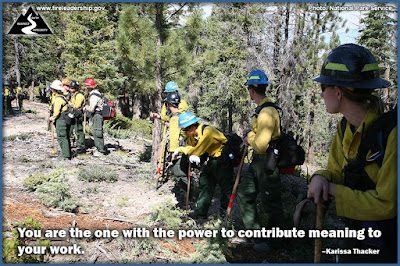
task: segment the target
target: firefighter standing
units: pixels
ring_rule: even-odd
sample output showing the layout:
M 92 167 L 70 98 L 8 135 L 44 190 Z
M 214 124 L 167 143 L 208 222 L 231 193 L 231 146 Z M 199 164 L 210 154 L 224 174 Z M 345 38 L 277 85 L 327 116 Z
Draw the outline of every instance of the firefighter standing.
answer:
M 264 107 L 252 120 L 253 130 L 249 132 L 243 140 L 244 144 L 253 148 L 253 156 L 252 161 L 246 173 L 243 177 L 238 188 L 238 201 L 241 212 L 244 225 L 246 230 L 257 230 L 263 227 L 268 228 L 277 227 L 281 227 L 281 220 L 283 216 L 281 196 L 281 183 L 279 171 L 277 166 L 272 174 L 266 173 L 264 169 L 264 163 L 266 159 L 269 142 L 280 136 L 280 121 L 278 111 L 273 107 Z M 265 93 L 267 88 L 270 83 L 266 75 L 263 71 L 257 69 L 250 72 L 246 83 L 251 99 L 259 106 L 268 101 Z M 275 239 L 268 242 L 263 239 L 258 239 L 253 247 L 258 252 L 268 253 L 279 247 L 279 240 Z M 257 208 L 257 197 L 259 193 L 262 201 L 262 207 L 268 216 L 267 224 L 261 224 Z
M 62 151 L 62 157 L 69 160 L 71 159 L 71 152 L 69 135 L 70 131 L 70 121 L 69 121 L 66 113 L 68 109 L 68 102 L 62 92 L 63 88 L 61 81 L 55 79 L 50 86 L 53 92 L 57 95 L 54 101 L 52 109 L 53 113 L 49 120 L 50 122 L 54 122 L 56 127 L 57 139 Z
M 85 82 L 85 86 L 90 94 L 89 95 L 89 99 L 84 108 L 84 111 L 88 111 L 92 115 L 93 119 L 93 129 L 94 143 L 97 150 L 92 156 L 98 157 L 100 153 L 106 155 L 106 150 L 104 145 L 103 126 L 103 118 L 102 113 L 104 102 L 103 97 L 102 99 L 100 92 L 96 88 L 97 85 L 94 80 L 89 78 Z
M 77 134 L 77 144 L 78 150 L 76 152 L 81 153 L 85 151 L 85 136 L 83 130 L 83 115 L 74 118 L 74 120 L 71 126 L 71 133 L 73 129 L 75 132 L 76 136 Z M 71 97 L 71 103 L 72 107 L 78 110 L 82 113 L 82 109 L 85 104 L 85 98 L 82 92 L 78 91 L 80 87 L 78 82 L 74 81 L 72 81 L 70 85 Z

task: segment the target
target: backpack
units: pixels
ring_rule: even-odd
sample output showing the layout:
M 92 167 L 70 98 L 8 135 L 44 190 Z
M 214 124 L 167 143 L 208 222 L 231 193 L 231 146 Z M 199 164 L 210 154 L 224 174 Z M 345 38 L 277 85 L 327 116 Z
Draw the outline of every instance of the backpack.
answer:
M 243 141 L 241 137 L 240 137 L 235 133 L 219 131 L 224 135 L 227 140 L 221 152 L 221 156 L 219 157 L 218 158 L 218 163 L 225 166 L 237 167 L 239 165 L 242 158 L 242 152 L 241 145 Z M 204 125 L 202 129 L 202 135 L 204 131 L 204 129 L 209 125 Z
M 272 173 L 276 166 L 280 169 L 288 169 L 293 167 L 297 165 L 302 165 L 305 160 L 305 152 L 304 150 L 291 135 L 288 134 L 283 131 L 281 125 L 281 135 L 276 139 L 270 141 L 269 146 L 267 150 L 267 160 L 264 166 L 266 173 Z M 283 110 L 271 102 L 265 102 L 265 103 L 257 107 L 255 111 L 257 117 L 261 110 L 265 107 L 274 107 L 278 112 Z
M 351 161 L 345 159 L 349 162 L 342 171 L 345 176 L 345 185 L 353 189 L 364 191 L 372 189 L 375 189 L 376 185 L 370 178 L 364 169 L 365 166 L 376 162 L 381 168 L 388 139 L 390 133 L 397 124 L 397 105 L 395 109 L 385 113 L 376 120 L 369 128 L 362 139 L 359 147 L 356 159 Z M 346 128 L 347 120 L 344 116 L 340 123 L 340 127 L 341 139 L 343 139 Z M 367 154 L 371 149 L 371 156 L 367 158 Z
M 69 125 L 73 124 L 74 120 L 79 118 L 82 114 L 82 112 L 81 111 L 77 109 L 72 107 L 69 103 L 69 102 L 64 95 L 60 95 L 56 97 L 59 98 L 63 99 L 66 103 L 68 107 L 67 111 L 62 112 L 61 114 L 61 118 L 65 120 L 66 124 Z M 54 107 L 54 103 L 52 106 L 52 110 Z
M 102 115 L 104 120 L 109 120 L 115 117 L 116 115 L 116 108 L 114 103 L 103 96 L 100 94 L 94 93 L 91 95 L 95 95 L 103 99 L 104 105 L 103 103 Z

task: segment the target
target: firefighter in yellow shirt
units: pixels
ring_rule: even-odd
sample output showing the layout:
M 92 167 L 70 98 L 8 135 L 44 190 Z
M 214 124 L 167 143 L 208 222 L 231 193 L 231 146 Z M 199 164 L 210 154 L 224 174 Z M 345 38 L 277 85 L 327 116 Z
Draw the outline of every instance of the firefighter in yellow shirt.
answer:
M 71 121 L 68 120 L 68 116 L 65 114 L 68 109 L 68 102 L 62 92 L 63 88 L 61 81 L 55 79 L 50 86 L 53 92 L 57 95 L 54 101 L 52 109 L 53 113 L 49 120 L 50 122 L 54 122 L 56 127 L 57 139 L 62 151 L 62 157 L 68 160 L 72 159 L 71 158 L 71 154 L 70 141 L 69 137 Z
M 169 113 L 169 111 L 165 103 L 164 103 L 162 107 L 161 114 L 152 113 L 151 112 L 150 117 L 154 119 L 160 119 L 165 122 L 169 122 L 170 118 Z M 164 92 L 166 92 L 168 97 L 170 93 L 174 92 L 178 93 L 178 89 L 179 91 L 180 89 L 176 83 L 172 81 L 171 81 L 166 84 L 166 86 Z M 187 102 L 183 99 L 181 99 L 178 107 L 180 112 L 188 111 L 189 107 Z
M 77 145 L 78 149 L 77 152 L 82 154 L 85 150 L 85 136 L 83 130 L 83 113 L 82 108 L 85 104 L 85 99 L 84 95 L 80 90 L 79 92 L 80 87 L 79 83 L 76 81 L 71 81 L 70 87 L 71 97 L 71 103 L 72 107 L 78 110 L 81 115 L 75 117 L 71 126 L 71 136 L 74 129 L 77 136 Z
M 199 194 L 195 210 L 189 214 L 193 218 L 206 217 L 213 198 L 215 188 L 218 184 L 221 189 L 221 209 L 226 211 L 233 186 L 233 166 L 228 164 L 224 165 L 219 163 L 218 159 L 221 155 L 224 146 L 227 142 L 227 139 L 222 132 L 210 126 L 197 123 L 200 119 L 190 112 L 186 111 L 179 116 L 179 126 L 188 137 L 186 147 L 178 147 L 174 152 L 173 158 L 180 153 L 187 155 L 191 164 L 199 165 L 201 161 L 200 157 L 208 157 L 208 161 L 201 171 L 199 183 Z
M 354 44 L 345 44 L 334 49 L 328 56 L 322 66 L 321 74 L 313 79 L 321 84 L 322 95 L 328 114 L 341 113 L 344 117 L 338 125 L 329 153 L 328 163 L 326 169 L 315 172 L 310 179 L 308 198 L 314 198 L 315 203 L 322 207 L 329 197 L 334 197 L 337 216 L 346 217 L 345 225 L 351 229 L 363 229 L 367 232 L 369 228 L 380 230 L 383 235 L 379 238 L 368 238 L 361 240 L 346 239 L 344 248 L 379 249 L 379 254 L 373 255 L 359 255 L 355 254 L 338 257 L 340 262 L 374 263 L 397 262 L 397 114 L 397 110 L 383 114 L 383 103 L 381 99 L 371 93 L 376 89 L 382 89 L 390 86 L 390 82 L 379 78 L 379 67 L 370 51 L 364 47 Z
M 282 227 L 281 221 L 283 216 L 281 194 L 281 183 L 279 169 L 276 167 L 272 173 L 268 173 L 264 170 L 264 166 L 267 156 L 267 151 L 270 141 L 276 139 L 280 136 L 280 122 L 278 110 L 271 106 L 265 108 L 263 104 L 268 102 L 266 95 L 266 90 L 270 82 L 266 74 L 262 70 L 256 69 L 251 71 L 247 79 L 246 85 L 251 99 L 258 105 L 252 122 L 253 130 L 249 132 L 243 141 L 245 145 L 253 147 L 253 157 L 248 169 L 241 181 L 238 188 L 238 201 L 244 226 L 246 230 L 257 230 L 263 227 L 269 229 L 273 227 Z M 269 253 L 276 249 L 280 248 L 280 243 L 279 239 L 257 239 L 253 249 L 261 253 Z M 260 219 L 257 206 L 257 198 L 259 194 L 262 202 L 261 207 L 268 216 L 268 219 L 264 225 Z
M 14 112 L 12 112 L 11 103 L 11 92 L 8 81 L 7 83 L 6 81 L 3 86 L 3 110 L 4 114 L 10 114 Z
M 23 107 L 23 91 L 21 87 L 19 85 L 17 81 L 16 84 L 16 96 L 18 104 L 19 110 L 20 111 L 22 111 Z

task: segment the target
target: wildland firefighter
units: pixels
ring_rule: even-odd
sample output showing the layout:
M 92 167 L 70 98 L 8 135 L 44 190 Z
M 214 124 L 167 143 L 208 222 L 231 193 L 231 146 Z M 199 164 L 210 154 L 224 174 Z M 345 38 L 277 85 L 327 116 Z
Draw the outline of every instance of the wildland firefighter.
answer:
M 18 104 L 19 111 L 22 111 L 23 107 L 23 91 L 21 87 L 20 87 L 18 82 L 16 82 L 16 96 Z
M 150 117 L 154 119 L 160 119 L 165 122 L 169 122 L 170 118 L 169 113 L 169 111 L 166 105 L 166 103 L 164 103 L 162 107 L 161 114 L 153 113 L 150 114 Z M 178 90 L 180 90 L 180 89 L 176 83 L 172 81 L 171 81 L 166 84 L 166 86 L 164 92 L 167 93 L 167 97 L 170 93 L 176 92 L 179 96 Z M 181 98 L 178 108 L 181 113 L 185 111 L 189 110 L 188 102 Z
M 356 44 L 346 44 L 338 47 L 330 53 L 324 62 L 319 76 L 315 77 L 314 81 L 321 83 L 321 95 L 323 99 L 328 113 L 332 114 L 341 113 L 344 118 L 338 123 L 336 132 L 330 148 L 328 163 L 326 169 L 315 172 L 310 178 L 308 193 L 308 198 L 314 198 L 315 203 L 322 207 L 329 197 L 335 197 L 336 214 L 345 218 L 345 226 L 353 229 L 378 230 L 383 234 L 378 238 L 369 238 L 366 232 L 367 237 L 363 240 L 345 239 L 345 248 L 371 249 L 379 250 L 379 254 L 371 255 L 343 255 L 339 257 L 339 262 L 366 262 L 370 263 L 397 262 L 397 109 L 383 114 L 383 103 L 381 99 L 373 94 L 373 90 L 386 88 L 390 86 L 390 82 L 379 77 L 379 65 L 369 50 Z
M 74 130 L 77 137 L 77 148 L 78 148 L 77 152 L 82 154 L 85 150 L 85 136 L 83 130 L 83 119 L 82 110 L 85 104 L 85 98 L 83 93 L 79 90 L 80 86 L 78 82 L 76 81 L 71 81 L 70 87 L 71 97 L 71 103 L 72 107 L 78 110 L 80 114 L 79 116 L 75 117 L 73 121 L 72 120 L 71 130 L 71 134 L 73 130 Z
M 179 117 L 181 113 L 179 109 L 179 105 L 181 101 L 179 94 L 176 92 L 172 92 L 167 95 L 165 103 L 168 109 L 169 117 L 169 135 L 168 150 L 170 155 L 182 144 L 183 147 L 182 132 L 179 126 Z M 173 177 L 175 181 L 175 185 L 173 191 L 178 202 L 178 207 L 183 207 L 185 203 L 186 197 L 188 174 L 188 156 L 184 155 L 173 159 L 170 173 Z
M 198 165 L 208 157 L 207 163 L 202 168 L 199 180 L 199 195 L 197 201 L 197 205 L 193 212 L 188 215 L 194 218 L 204 218 L 207 216 L 209 207 L 211 203 L 216 185 L 219 185 L 221 189 L 221 207 L 224 211 L 227 208 L 233 185 L 233 166 L 229 164 L 220 164 L 218 160 L 222 153 L 224 146 L 227 142 L 227 139 L 222 132 L 210 126 L 197 123 L 200 119 L 190 112 L 186 111 L 179 116 L 179 127 L 188 137 L 186 143 L 186 147 L 178 147 L 174 152 L 173 158 L 182 153 L 188 156 L 189 160 L 192 165 Z
M 49 121 L 55 124 L 57 136 L 57 140 L 59 144 L 62 151 L 62 158 L 70 160 L 71 158 L 71 152 L 69 135 L 70 131 L 70 122 L 67 114 L 68 106 L 68 101 L 62 92 L 63 88 L 62 82 L 58 80 L 54 80 L 50 86 L 51 90 L 56 96 L 52 105 L 52 114 L 49 118 Z
M 264 164 L 267 158 L 267 151 L 270 141 L 276 139 L 280 136 L 280 120 L 278 110 L 271 106 L 266 107 L 262 106 L 269 101 L 266 95 L 266 90 L 270 82 L 265 74 L 262 70 L 256 69 L 251 71 L 244 86 L 246 85 L 251 99 L 258 105 L 252 120 L 253 130 L 246 135 L 243 141 L 244 145 L 253 147 L 253 157 L 248 169 L 240 182 L 238 189 L 238 201 L 244 225 L 246 230 L 257 230 L 263 228 L 281 227 L 281 220 L 283 216 L 281 196 L 281 183 L 279 170 L 276 166 L 272 173 L 267 173 L 264 169 Z M 268 242 L 263 239 L 258 239 L 253 247 L 258 252 L 268 253 L 278 248 L 280 243 L 278 239 L 270 239 Z M 257 196 L 261 195 L 262 207 L 268 216 L 268 220 L 266 224 L 262 224 L 257 209 Z
M 70 89 L 71 81 L 68 79 L 64 79 L 62 80 L 63 88 L 63 93 L 67 100 L 70 101 L 71 97 Z
M 89 93 L 89 99 L 84 108 L 84 111 L 88 111 L 92 116 L 93 122 L 93 134 L 95 147 L 97 148 L 97 152 L 94 153 L 93 156 L 99 156 L 98 152 L 105 155 L 107 153 L 106 149 L 104 145 L 103 126 L 103 117 L 102 113 L 104 101 L 100 93 L 96 88 L 97 85 L 93 79 L 89 78 L 85 82 L 85 86 Z
M 13 112 L 11 105 L 12 94 L 11 91 L 10 87 L 9 82 L 5 82 L 3 86 L 3 110 L 4 114 L 12 114 Z

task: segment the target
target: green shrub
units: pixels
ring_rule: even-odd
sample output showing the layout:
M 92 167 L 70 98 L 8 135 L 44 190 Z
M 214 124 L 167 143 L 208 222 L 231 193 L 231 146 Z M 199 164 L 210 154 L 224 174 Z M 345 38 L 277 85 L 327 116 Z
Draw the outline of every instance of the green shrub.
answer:
M 3 141 L 11 141 L 20 140 L 24 141 L 30 139 L 32 136 L 28 133 L 22 133 L 18 135 L 13 135 L 5 137 L 3 137 Z
M 99 182 L 103 181 L 111 183 L 117 181 L 118 178 L 116 173 L 111 166 L 101 166 L 95 165 L 79 169 L 78 178 L 79 180 L 89 182 Z
M 131 129 L 135 137 L 139 136 L 140 137 L 148 139 L 151 139 L 152 137 L 152 130 L 153 126 L 151 122 L 149 121 L 144 120 L 140 119 L 135 119 L 132 121 Z
M 129 129 L 132 125 L 133 124 L 131 120 L 128 118 L 121 115 L 118 115 L 111 120 L 105 121 L 104 125 L 110 128 L 119 129 Z
M 34 241 L 36 241 L 35 246 L 47 246 L 46 251 L 48 251 L 48 247 L 51 246 L 51 242 L 48 240 L 43 240 L 31 238 L 24 238 L 19 235 L 17 228 L 25 228 L 28 230 L 38 230 L 42 227 L 38 222 L 31 217 L 28 217 L 25 221 L 20 223 L 13 229 L 12 234 L 12 239 L 8 239 L 3 236 L 3 263 L 41 263 L 49 261 L 49 253 L 44 254 L 40 255 L 28 254 L 23 254 L 20 256 L 18 256 L 18 246 L 26 246 L 30 245 Z
M 37 186 L 35 193 L 39 198 L 42 203 L 46 206 L 51 207 L 56 207 L 61 208 L 66 211 L 72 212 L 78 207 L 70 192 L 69 185 L 64 183 L 56 182 L 49 181 Z
M 152 148 L 152 146 L 145 146 L 145 150 L 139 154 L 139 160 L 140 162 L 149 161 L 151 160 Z
M 27 188 L 35 192 L 35 193 L 39 198 L 42 203 L 46 206 L 51 206 L 61 208 L 66 211 L 73 212 L 77 207 L 76 200 L 72 197 L 70 192 L 69 185 L 65 183 L 64 176 L 67 171 L 63 168 L 57 168 L 59 169 L 54 169 L 48 174 L 41 172 L 31 175 L 23 181 L 23 185 Z
M 192 255 L 191 259 L 191 263 L 201 263 L 214 264 L 227 263 L 226 259 L 224 254 L 229 252 L 229 239 L 221 237 L 223 236 L 219 232 L 215 238 L 207 238 L 205 244 L 201 244 L 196 247 L 196 253 Z M 221 228 L 221 224 L 222 222 L 220 218 L 216 220 L 211 220 L 207 225 L 206 223 L 205 229 L 209 229 L 211 230 Z
M 37 187 L 42 184 L 50 181 L 55 182 L 63 182 L 63 177 L 65 174 L 65 169 L 61 168 L 56 168 L 58 169 L 54 169 L 49 173 L 48 174 L 41 172 L 29 175 L 23 182 L 23 185 L 27 188 L 33 191 L 36 190 Z
M 147 221 L 153 224 L 157 224 L 157 226 L 164 226 L 169 229 L 178 229 L 183 225 L 182 218 L 186 215 L 185 211 L 175 207 L 175 205 L 170 199 L 149 208 L 153 212 L 147 217 Z

